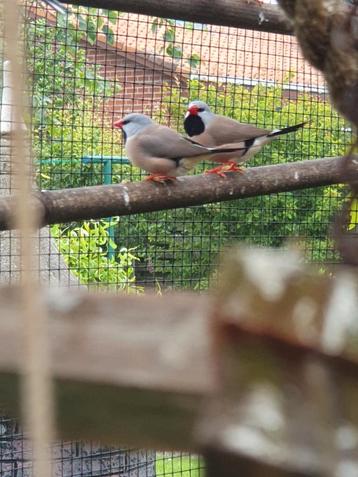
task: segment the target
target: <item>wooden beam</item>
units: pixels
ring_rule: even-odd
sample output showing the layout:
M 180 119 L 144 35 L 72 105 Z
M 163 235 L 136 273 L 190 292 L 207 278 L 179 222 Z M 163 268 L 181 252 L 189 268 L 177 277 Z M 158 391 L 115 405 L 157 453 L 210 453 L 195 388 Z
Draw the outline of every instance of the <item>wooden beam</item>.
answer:
M 337 433 L 357 428 L 358 420 L 355 403 L 358 390 L 357 314 L 358 284 L 358 270 L 340 266 L 333 280 L 328 273 L 319 275 L 315 267 L 306 268 L 298 251 L 293 249 L 287 251 L 242 247 L 225 251 L 219 276 L 219 286 L 215 293 L 213 325 L 215 332 L 215 353 L 213 358 L 218 372 L 218 391 L 206 406 L 207 413 L 197 428 L 197 434 L 203 445 L 208 477 L 235 477 L 239 475 L 254 475 L 258 477 L 319 477 L 333 475 L 341 462 L 346 462 L 348 446 L 349 458 L 356 469 L 358 464 L 358 448 L 356 440 L 350 447 L 345 434 L 338 445 Z
M 258 167 L 246 169 L 244 174 L 230 173 L 224 178 L 212 175 L 202 175 L 181 177 L 176 181 L 164 184 L 147 182 L 124 183 L 108 186 L 98 186 L 36 192 L 33 197 L 33 206 L 37 208 L 42 216 L 42 225 L 115 216 L 119 216 L 198 205 L 288 191 L 340 183 L 344 182 L 345 178 L 341 158 L 327 158 L 321 159 Z M 13 227 L 13 197 L 0 199 L 0 230 L 5 230 Z
M 262 4 L 255 0 L 179 0 L 139 0 L 132 1 L 124 0 L 73 0 L 69 2 L 66 0 L 59 0 L 64 3 L 109 9 L 126 12 L 136 13 L 158 17 L 178 19 L 187 21 L 241 28 L 263 31 L 273 33 L 292 34 L 292 30 L 290 24 L 280 9 L 276 5 Z
M 48 330 L 52 355 L 51 371 L 55 379 L 57 426 L 61 437 L 88 439 L 104 442 L 163 449 L 193 449 L 196 445 L 193 439 L 193 428 L 201 412 L 204 396 L 209 396 L 213 388 L 213 374 L 210 369 L 208 328 L 206 298 L 195 294 L 178 294 L 165 296 L 101 295 L 65 289 L 43 291 L 43 296 L 50 317 Z M 0 289 L 0 300 L 3 319 L 0 323 L 0 385 L 1 405 L 10 415 L 18 414 L 20 400 L 18 375 L 24 355 L 17 287 Z

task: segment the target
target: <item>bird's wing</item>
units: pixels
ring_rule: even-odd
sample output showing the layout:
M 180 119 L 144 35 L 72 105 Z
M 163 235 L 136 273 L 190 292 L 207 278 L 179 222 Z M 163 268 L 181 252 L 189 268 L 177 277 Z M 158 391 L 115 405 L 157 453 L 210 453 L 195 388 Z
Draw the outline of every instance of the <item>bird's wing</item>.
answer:
M 206 128 L 205 133 L 195 137 L 194 139 L 200 143 L 207 146 L 215 146 L 227 143 L 235 143 L 247 140 L 255 137 L 264 135 L 269 133 L 271 131 L 264 129 L 253 126 L 254 125 L 240 123 L 232 119 L 217 115 Z
M 203 147 L 187 139 L 166 126 L 151 125 L 135 137 L 141 150 L 147 155 L 153 157 L 166 158 L 174 160 L 185 157 L 193 157 L 205 154 L 208 151 Z

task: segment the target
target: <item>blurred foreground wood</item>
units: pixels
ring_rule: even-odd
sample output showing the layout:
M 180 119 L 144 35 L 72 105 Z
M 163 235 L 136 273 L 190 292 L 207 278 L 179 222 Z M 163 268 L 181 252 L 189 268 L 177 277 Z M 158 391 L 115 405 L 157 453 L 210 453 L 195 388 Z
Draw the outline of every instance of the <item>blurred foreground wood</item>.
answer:
M 57 426 L 60 437 L 71 439 L 91 439 L 108 443 L 160 449 L 188 449 L 201 452 L 206 456 L 209 476 L 235 476 L 239 474 L 261 476 L 344 476 L 340 469 L 358 467 L 358 278 L 356 270 L 337 268 L 334 277 L 304 266 L 300 255 L 294 251 L 241 248 L 228 251 L 224 254 L 217 288 L 208 295 L 173 293 L 164 296 L 95 294 L 65 289 L 43 291 L 43 299 L 49 313 L 49 333 L 52 352 L 52 370 L 56 385 Z M 3 319 L 0 323 L 0 387 L 1 399 L 9 413 L 18 412 L 19 397 L 18 378 L 23 352 L 18 314 L 19 304 L 17 287 L 0 289 L 0 301 Z

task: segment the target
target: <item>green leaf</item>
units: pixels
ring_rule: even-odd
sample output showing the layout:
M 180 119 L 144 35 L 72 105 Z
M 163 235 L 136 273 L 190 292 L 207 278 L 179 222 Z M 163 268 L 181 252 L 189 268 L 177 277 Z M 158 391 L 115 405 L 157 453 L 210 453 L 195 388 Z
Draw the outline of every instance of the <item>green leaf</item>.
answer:
M 115 11 L 113 10 L 109 10 L 108 13 L 108 19 L 110 23 L 115 24 L 117 23 L 120 12 Z
M 201 59 L 199 55 L 194 53 L 190 56 L 188 61 L 191 68 L 197 68 L 199 66 Z
M 171 28 L 167 28 L 164 33 L 163 35 L 163 39 L 166 41 L 170 42 L 174 42 L 175 38 L 175 30 Z
M 81 15 L 78 18 L 78 20 L 80 29 L 86 31 L 87 29 L 87 22 L 85 18 Z
M 87 25 L 87 38 L 90 44 L 94 44 L 96 42 L 97 36 L 97 30 L 96 25 L 93 21 L 89 21 Z
M 179 59 L 183 57 L 183 52 L 180 48 L 176 47 L 172 44 L 170 44 L 166 49 L 166 53 L 170 56 L 175 59 Z
M 352 230 L 357 227 L 358 223 L 358 199 L 353 199 L 351 204 L 350 211 L 350 222 L 348 226 L 348 230 Z
M 187 20 L 184 24 L 184 27 L 189 30 L 194 30 L 194 23 L 192 22 L 187 22 Z
M 151 30 L 154 34 L 158 29 L 159 23 L 159 19 L 157 18 L 153 20 L 151 27 Z
M 104 24 L 104 20 L 103 17 L 98 17 L 97 20 L 97 30 L 101 29 L 102 28 Z
M 108 25 L 104 25 L 102 28 L 102 32 L 106 35 L 106 39 L 109 44 L 112 45 L 114 44 L 115 38 L 113 31 Z

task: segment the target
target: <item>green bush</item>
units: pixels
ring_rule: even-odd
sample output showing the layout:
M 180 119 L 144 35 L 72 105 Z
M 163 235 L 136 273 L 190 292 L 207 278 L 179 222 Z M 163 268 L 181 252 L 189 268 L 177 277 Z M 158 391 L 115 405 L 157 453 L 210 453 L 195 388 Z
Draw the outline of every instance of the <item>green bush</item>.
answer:
M 108 231 L 110 225 L 110 221 L 102 220 L 97 222 L 95 221 L 84 222 L 82 225 L 73 227 L 63 227 L 57 224 L 51 227 L 51 234 L 56 241 L 61 252 L 68 267 L 79 279 L 80 283 L 98 287 L 120 289 L 128 291 L 139 291 L 142 289 L 136 286 L 136 281 L 134 267 L 134 262 L 139 259 L 133 254 L 134 249 L 129 249 L 122 247 L 112 258 L 108 258 L 108 253 L 110 245 L 114 249 L 118 249 L 117 245 L 110 239 Z
M 66 110 L 53 113 L 53 122 L 43 126 L 41 137 L 37 134 L 34 142 L 36 169 L 39 186 L 46 189 L 53 189 L 102 184 L 103 164 L 84 164 L 82 160 L 83 156 L 122 156 L 123 151 L 120 145 L 120 134 L 113 128 L 110 119 L 103 116 L 99 121 L 98 112 L 90 109 L 90 105 L 86 101 L 81 109 L 75 110 Z M 114 175 L 114 182 L 120 179 L 130 178 L 130 168 L 114 166 L 114 170 L 119 173 Z

